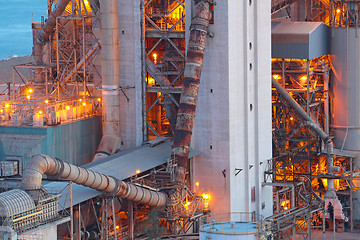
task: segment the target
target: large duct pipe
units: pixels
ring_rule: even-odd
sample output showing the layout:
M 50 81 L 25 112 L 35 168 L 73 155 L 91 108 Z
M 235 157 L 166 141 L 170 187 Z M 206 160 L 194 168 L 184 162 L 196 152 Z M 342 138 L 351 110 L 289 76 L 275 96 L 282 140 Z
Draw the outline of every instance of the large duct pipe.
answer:
M 175 170 L 175 181 L 184 185 L 186 175 L 188 160 L 188 156 L 190 149 L 191 138 L 195 115 L 196 106 L 201 73 L 208 28 L 211 15 L 209 8 L 209 1 L 201 0 L 196 6 L 194 16 L 191 21 L 190 31 L 190 35 L 187 52 L 182 90 L 176 124 L 175 133 L 172 150 L 172 155 L 178 164 Z
M 59 0 L 55 6 L 43 27 L 36 39 L 34 45 L 34 57 L 35 65 L 39 66 L 43 65 L 43 48 L 46 43 L 49 39 L 49 37 L 52 33 L 53 32 L 56 25 L 56 18 L 62 15 L 66 7 L 70 1 L 71 0 Z M 36 69 L 37 73 L 36 74 L 36 81 L 41 82 L 45 81 L 41 77 L 41 69 Z
M 62 179 L 70 180 L 75 183 L 106 193 L 113 194 L 113 195 L 153 207 L 160 207 L 165 206 L 167 198 L 166 194 L 153 191 L 124 182 L 112 177 L 79 167 L 73 165 L 65 162 L 54 159 L 46 155 L 36 155 L 30 159 L 25 168 L 22 179 L 22 185 L 25 190 L 34 190 L 42 188 L 42 178 L 44 174 L 53 176 L 57 176 Z
M 275 87 L 278 92 L 296 112 L 306 121 L 306 125 L 314 130 L 323 141 L 326 145 L 328 155 L 327 164 L 327 169 L 329 174 L 331 174 L 335 171 L 339 171 L 338 167 L 334 166 L 333 157 L 334 159 L 333 149 L 334 147 L 333 142 L 327 134 L 323 130 L 306 112 L 292 97 L 280 83 L 275 80 L 277 79 L 272 78 L 272 83 L 273 87 Z M 328 179 L 328 186 L 327 191 L 324 198 L 335 198 L 335 190 L 334 186 L 333 179 Z
M 119 50 L 118 15 L 118 0 L 100 0 L 101 26 L 101 57 L 102 79 L 103 112 L 103 137 L 93 160 L 99 159 L 107 155 L 113 154 L 118 148 L 120 140 L 120 94 L 119 87 L 120 83 L 119 66 Z

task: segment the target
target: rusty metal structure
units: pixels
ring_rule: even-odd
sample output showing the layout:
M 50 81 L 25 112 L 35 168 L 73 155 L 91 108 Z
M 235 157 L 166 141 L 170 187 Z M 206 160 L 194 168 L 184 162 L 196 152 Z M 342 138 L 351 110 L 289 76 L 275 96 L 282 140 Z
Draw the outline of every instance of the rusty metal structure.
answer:
M 185 184 L 188 156 L 190 149 L 191 137 L 195 114 L 199 84 L 201 73 L 204 53 L 207 35 L 207 30 L 211 16 L 209 8 L 209 2 L 200 2 L 197 6 L 193 18 L 191 22 L 189 43 L 188 44 L 187 57 L 185 67 L 184 77 L 182 90 L 176 124 L 173 146 L 172 153 L 177 164 L 175 181 Z
M 1 113 L 3 125 L 24 126 L 49 126 L 101 114 L 101 96 L 96 90 L 101 78 L 94 59 L 99 52 L 100 47 L 99 38 L 95 33 L 100 21 L 96 13 L 96 7 L 91 8 L 90 3 L 81 1 L 48 1 L 49 19 L 45 22 L 33 23 L 34 46 L 32 62 L 13 67 L 13 82 L 9 90 L 9 100 L 5 103 Z M 22 84 L 15 83 L 15 75 L 22 79 Z
M 277 205 L 273 219 L 275 223 L 278 216 L 281 220 L 294 217 L 293 222 L 298 214 L 284 211 L 284 207 L 291 201 L 292 197 L 300 198 L 298 191 L 294 191 L 293 196 L 288 196 L 283 199 L 279 197 L 290 188 L 305 181 L 307 190 L 322 198 L 338 199 L 342 205 L 342 211 L 351 228 L 354 228 L 354 203 L 356 191 L 356 179 L 357 171 L 353 153 L 335 148 L 333 123 L 334 119 L 334 79 L 331 72 L 335 71 L 333 63 L 334 58 L 330 55 L 312 59 L 272 59 L 273 89 L 273 159 L 268 161 L 268 170 L 264 178 L 270 178 L 273 183 L 274 191 L 274 198 Z M 358 26 L 358 3 L 354 1 L 333 1 L 309 1 L 304 7 L 303 17 L 307 21 L 322 22 L 333 28 L 350 28 Z M 325 211 L 323 206 L 310 214 L 307 218 L 309 222 L 305 225 L 305 235 L 300 227 L 291 229 L 292 224 L 286 223 L 281 227 L 278 222 L 275 232 L 282 232 L 279 237 L 289 239 L 295 236 L 306 239 L 311 239 L 311 229 L 321 228 L 325 231 L 325 221 L 334 222 L 330 219 L 325 219 Z M 286 18 L 291 18 L 297 6 L 291 4 L 285 6 L 285 1 L 273 1 L 276 6 L 283 2 L 284 8 L 273 8 L 274 19 L 279 20 L 279 11 L 283 13 Z M 325 204 L 319 197 L 317 205 Z M 311 202 L 312 197 L 308 196 L 307 202 Z M 329 191 L 334 191 L 331 195 Z M 301 237 L 296 235 L 301 233 Z

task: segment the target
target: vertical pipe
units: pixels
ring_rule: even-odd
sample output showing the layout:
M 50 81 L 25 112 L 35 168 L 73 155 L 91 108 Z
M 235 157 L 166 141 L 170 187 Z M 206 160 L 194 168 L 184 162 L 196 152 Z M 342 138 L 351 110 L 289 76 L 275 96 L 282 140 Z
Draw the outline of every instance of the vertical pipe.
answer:
M 350 158 L 350 189 L 350 225 L 351 231 L 352 233 L 354 229 L 353 214 L 354 209 L 353 208 L 353 158 Z
M 13 91 L 12 98 L 14 101 L 15 97 L 15 66 L 13 66 L 12 69 L 13 75 L 12 73 L 13 77 Z
M 134 229 L 134 220 L 133 205 L 133 201 L 128 201 L 128 212 L 129 220 L 128 218 L 129 224 L 129 239 L 132 240 L 134 239 L 133 233 Z
M 116 221 L 116 217 L 114 207 L 114 198 L 115 197 L 111 198 L 111 202 L 112 212 L 113 219 L 114 235 L 114 239 L 117 240 L 117 236 Z
M 307 101 L 306 110 L 307 114 L 311 115 L 310 114 L 310 81 L 309 76 L 310 78 L 309 71 L 309 59 L 307 59 L 306 63 L 306 67 L 307 81 L 306 79 L 307 83 Z
M 101 57 L 102 79 L 103 112 L 103 137 L 97 150 L 94 160 L 100 159 L 105 155 L 110 155 L 116 152 L 119 146 L 120 138 L 120 96 L 119 87 L 120 83 L 119 66 L 119 44 L 118 21 L 118 0 L 100 0 L 101 26 Z
M 141 6 L 140 4 L 141 12 L 141 19 L 140 23 L 141 29 L 141 55 L 142 67 L 141 71 L 142 89 L 142 120 L 143 126 L 142 125 L 143 138 L 143 142 L 147 141 L 148 140 L 148 136 L 147 129 L 148 131 L 147 125 L 146 102 L 147 104 L 146 97 L 147 84 L 146 81 L 146 63 L 145 58 L 146 60 L 145 45 L 145 17 L 144 0 L 141 0 Z
M 195 115 L 196 106 L 201 73 L 206 42 L 208 26 L 211 15 L 209 8 L 209 1 L 202 0 L 196 5 L 196 9 L 192 19 L 190 29 L 190 36 L 188 45 L 186 62 L 185 64 L 184 77 L 176 125 L 172 151 L 172 157 L 176 160 L 178 165 L 175 170 L 175 182 L 183 184 L 185 183 L 187 167 L 188 165 L 188 156 L 190 149 L 191 138 Z
M 69 182 L 70 194 L 70 225 L 71 223 L 70 230 L 70 239 L 73 240 L 74 238 L 74 221 L 73 216 L 74 218 L 73 209 L 73 190 L 72 181 Z

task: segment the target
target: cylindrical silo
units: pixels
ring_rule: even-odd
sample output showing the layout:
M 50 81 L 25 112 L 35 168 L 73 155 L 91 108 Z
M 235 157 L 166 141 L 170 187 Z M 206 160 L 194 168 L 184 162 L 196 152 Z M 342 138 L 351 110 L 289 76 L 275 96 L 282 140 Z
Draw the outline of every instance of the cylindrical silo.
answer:
M 332 124 L 335 136 L 335 146 L 341 149 L 355 151 L 360 151 L 360 83 L 359 79 L 360 75 L 360 41 L 359 30 L 352 28 L 333 28 L 332 47 L 332 61 L 333 67 L 332 90 L 334 95 L 333 98 L 333 109 Z
M 331 47 L 331 55 L 333 68 L 332 83 L 333 102 L 332 105 L 332 127 L 335 137 L 334 142 L 336 148 L 350 151 L 358 156 L 355 160 L 355 164 L 360 167 L 360 82 L 360 33 L 358 29 L 354 28 L 334 28 L 332 32 Z M 356 200 L 354 203 L 353 209 L 358 209 L 360 206 L 360 201 Z M 359 221 L 360 215 L 355 210 L 354 213 L 354 219 Z M 360 199 L 360 195 L 355 192 L 354 195 L 354 199 Z M 356 187 L 360 187 L 360 182 L 355 182 Z

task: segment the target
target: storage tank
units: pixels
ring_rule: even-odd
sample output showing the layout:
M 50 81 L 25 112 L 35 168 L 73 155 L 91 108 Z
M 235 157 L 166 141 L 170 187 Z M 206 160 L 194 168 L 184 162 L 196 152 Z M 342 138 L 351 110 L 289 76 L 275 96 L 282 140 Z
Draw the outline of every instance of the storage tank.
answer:
M 332 65 L 333 69 L 331 85 L 332 84 L 333 101 L 332 106 L 332 121 L 331 121 L 333 132 L 335 136 L 334 142 L 336 148 L 350 151 L 357 156 L 354 161 L 357 166 L 360 167 L 360 86 L 360 33 L 358 29 L 348 27 L 350 28 L 333 28 L 332 32 L 331 51 Z M 354 199 L 359 199 L 354 201 L 353 209 L 360 209 L 360 193 L 354 192 Z M 354 211 L 354 220 L 360 220 L 360 214 L 358 211 Z M 360 181 L 354 181 L 355 187 L 360 187 Z
M 331 50 L 333 69 L 332 85 L 333 97 L 333 107 L 332 124 L 335 136 L 335 144 L 336 148 L 360 152 L 360 83 L 359 79 L 360 75 L 360 35 L 359 37 L 360 32 L 355 28 L 334 28 L 332 36 Z
M 201 219 L 201 224 L 199 232 L 199 239 L 202 240 L 212 239 L 213 240 L 246 240 L 258 239 L 261 233 L 261 216 L 254 213 L 224 213 L 222 214 L 211 214 L 207 215 Z

